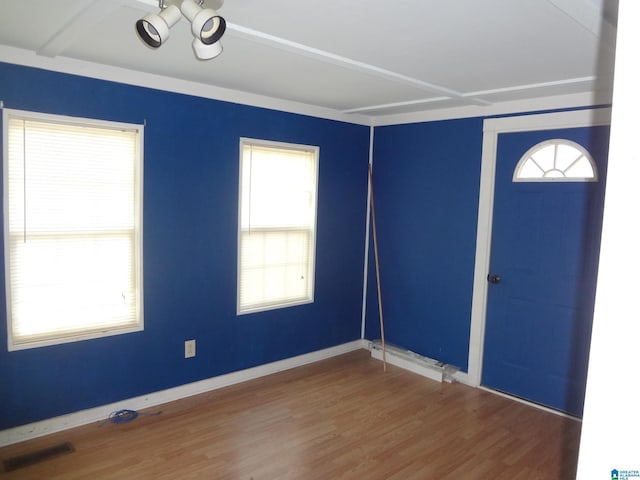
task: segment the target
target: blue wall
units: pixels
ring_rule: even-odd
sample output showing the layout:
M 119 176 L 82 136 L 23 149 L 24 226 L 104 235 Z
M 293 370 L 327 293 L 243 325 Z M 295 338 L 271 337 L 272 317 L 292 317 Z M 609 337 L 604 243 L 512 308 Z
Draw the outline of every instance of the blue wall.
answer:
M 145 124 L 144 195 L 144 283 L 145 331 L 137 333 L 7 353 L 5 328 L 0 328 L 0 430 L 173 387 L 359 339 L 360 335 L 369 138 L 369 127 L 321 119 L 0 63 L 0 98 L 7 108 Z M 482 117 L 381 127 L 375 128 L 374 183 L 386 341 L 467 371 L 482 143 Z M 236 284 L 238 161 L 240 136 L 320 146 L 316 288 L 314 304 L 236 317 Z M 380 338 L 373 245 L 370 249 L 365 338 Z M 197 339 L 197 357 L 184 360 L 184 339 Z M 0 295 L 0 318 L 5 318 L 4 295 Z M 4 293 L 4 277 L 0 274 L 0 287 Z
M 423 355 L 467 370 L 480 176 L 483 119 L 473 118 L 376 128 L 374 150 L 374 194 L 379 252 L 382 300 L 386 341 Z M 374 258 L 370 247 L 367 302 L 366 337 L 370 339 L 380 338 Z
M 9 108 L 134 123 L 145 123 L 144 192 L 144 292 L 145 328 L 143 332 L 8 353 L 5 327 L 0 328 L 0 430 L 125 399 L 355 340 L 360 337 L 363 257 L 365 230 L 369 127 L 297 115 L 0 63 L 0 99 Z M 316 287 L 314 304 L 236 317 L 236 283 L 238 164 L 240 136 L 320 146 Z M 184 360 L 184 339 L 197 339 L 197 357 Z M 0 295 L 0 315 L 5 325 L 5 298 Z M 0 289 L 4 293 L 4 276 L 0 274 Z

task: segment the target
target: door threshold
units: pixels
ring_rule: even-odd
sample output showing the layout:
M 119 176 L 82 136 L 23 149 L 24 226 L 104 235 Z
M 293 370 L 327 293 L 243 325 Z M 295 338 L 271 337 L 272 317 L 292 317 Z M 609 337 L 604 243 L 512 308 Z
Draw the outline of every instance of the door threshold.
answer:
M 573 415 L 557 410 L 545 406 L 522 398 L 517 396 L 513 395 L 494 389 L 481 385 L 480 384 L 477 388 L 496 395 L 536 408 L 540 410 L 573 420 L 580 422 L 582 422 L 582 419 Z

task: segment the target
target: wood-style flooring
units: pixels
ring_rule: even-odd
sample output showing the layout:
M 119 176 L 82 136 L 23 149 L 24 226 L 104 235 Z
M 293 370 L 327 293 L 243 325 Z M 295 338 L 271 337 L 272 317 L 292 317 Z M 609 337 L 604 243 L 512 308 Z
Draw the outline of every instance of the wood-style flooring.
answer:
M 0 461 L 69 441 L 76 451 L 7 473 L 0 473 L 5 479 L 92 480 L 230 479 L 249 480 L 293 479 L 486 480 L 567 480 L 575 478 L 580 431 L 580 422 L 552 414 L 488 392 L 459 384 L 441 384 L 390 365 L 384 374 L 381 362 L 371 359 L 367 350 L 359 351 L 153 408 L 147 412 L 163 411 L 159 416 L 141 416 L 128 424 L 96 423 L 0 449 Z

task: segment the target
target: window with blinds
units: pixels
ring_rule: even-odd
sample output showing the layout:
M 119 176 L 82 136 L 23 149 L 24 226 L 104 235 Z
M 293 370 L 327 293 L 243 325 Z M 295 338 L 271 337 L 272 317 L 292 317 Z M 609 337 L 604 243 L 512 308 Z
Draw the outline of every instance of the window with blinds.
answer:
M 318 163 L 319 151 L 317 147 L 279 143 L 248 139 L 241 139 L 238 257 L 238 313 L 241 314 L 313 302 L 314 295 L 315 242 Z
M 3 118 L 5 145 L 4 176 L 4 245 L 9 351 L 141 330 L 143 326 L 141 266 L 141 202 L 142 164 L 141 160 L 142 126 L 5 110 Z

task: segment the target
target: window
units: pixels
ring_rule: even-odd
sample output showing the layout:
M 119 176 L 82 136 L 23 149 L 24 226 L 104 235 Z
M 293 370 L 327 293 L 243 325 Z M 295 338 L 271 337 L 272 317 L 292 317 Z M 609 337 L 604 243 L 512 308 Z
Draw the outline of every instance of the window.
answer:
M 526 182 L 581 181 L 585 182 L 597 181 L 597 172 L 595 164 L 589 153 L 580 145 L 572 141 L 561 139 L 556 139 L 539 143 L 526 152 L 517 165 L 513 177 L 513 182 Z
M 315 239 L 318 157 L 319 149 L 315 147 L 277 143 L 247 139 L 240 139 L 240 175 L 238 271 L 238 313 L 240 314 L 312 302 L 314 290 Z
M 4 135 L 4 243 L 9 351 L 139 330 L 143 327 L 141 265 L 141 195 L 142 173 L 141 150 L 142 126 L 5 110 L 3 115 Z

